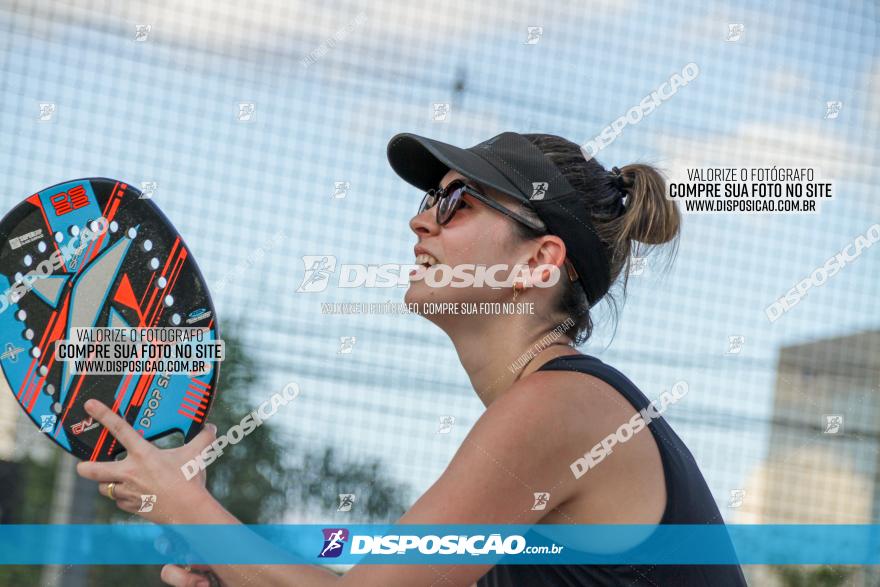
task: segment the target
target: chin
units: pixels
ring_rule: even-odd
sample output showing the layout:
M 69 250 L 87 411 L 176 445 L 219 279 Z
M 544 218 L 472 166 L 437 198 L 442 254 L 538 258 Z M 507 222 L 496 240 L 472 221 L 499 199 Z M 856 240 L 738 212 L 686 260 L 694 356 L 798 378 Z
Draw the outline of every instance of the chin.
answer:
M 422 280 L 411 282 L 405 294 L 404 299 L 405 303 L 419 303 L 440 301 L 439 293 L 441 292 L 441 288 L 431 288 Z
M 456 287 L 451 284 L 435 287 L 430 286 L 423 271 L 421 277 L 411 281 L 404 297 L 405 303 L 456 303 L 460 304 L 503 301 L 504 294 L 500 290 L 485 286 Z
M 457 303 L 461 304 L 491 301 L 499 301 L 497 291 L 490 288 L 458 288 L 450 286 L 442 287 L 430 287 L 423 281 L 411 282 L 404 296 L 404 302 L 409 303 Z

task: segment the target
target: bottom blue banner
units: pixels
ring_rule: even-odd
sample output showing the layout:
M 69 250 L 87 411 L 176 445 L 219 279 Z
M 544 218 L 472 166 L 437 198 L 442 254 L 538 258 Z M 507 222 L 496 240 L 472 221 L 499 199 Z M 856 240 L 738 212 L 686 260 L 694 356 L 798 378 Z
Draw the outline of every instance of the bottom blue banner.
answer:
M 383 564 L 819 564 L 880 565 L 880 525 L 492 525 L 157 525 L 140 523 L 116 525 L 0 525 L 0 564 Z

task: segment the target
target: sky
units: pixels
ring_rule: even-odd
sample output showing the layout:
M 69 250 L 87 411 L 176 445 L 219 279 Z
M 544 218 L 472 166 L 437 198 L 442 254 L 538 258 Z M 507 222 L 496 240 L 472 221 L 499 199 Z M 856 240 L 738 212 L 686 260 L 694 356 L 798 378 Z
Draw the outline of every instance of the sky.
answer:
M 399 5 L 388 1 L 308 3 L 259 0 L 242 5 L 225 0 L 183 9 L 161 2 L 104 5 L 100 9 L 39 1 L 0 6 L 0 197 L 5 211 L 43 187 L 78 177 L 106 176 L 132 183 L 157 182 L 154 200 L 182 233 L 211 288 L 221 325 L 239 320 L 248 347 L 263 364 L 264 385 L 253 391 L 255 406 L 292 380 L 303 392 L 278 418 L 293 459 L 303 447 L 333 444 L 351 458 L 380 457 L 394 477 L 411 485 L 413 500 L 437 478 L 482 410 L 448 338 L 428 321 L 412 316 L 326 316 L 320 302 L 402 301 L 405 289 L 341 289 L 299 294 L 305 255 L 334 255 L 339 263 L 410 263 L 415 239 L 407 224 L 422 196 L 390 170 L 384 150 L 394 133 L 410 132 L 469 147 L 505 130 L 559 134 L 582 145 L 690 62 L 699 65 L 699 76 L 596 155 L 606 167 L 640 161 L 657 165 L 672 181 L 684 179 L 688 167 L 811 167 L 834 188 L 818 215 L 685 215 L 678 255 L 667 273 L 650 256 L 644 274 L 633 277 L 613 341 L 607 324 L 581 349 L 622 370 L 651 398 L 683 379 L 692 391 L 667 417 L 695 454 L 719 504 L 760 466 L 766 453 L 779 347 L 878 328 L 880 248 L 869 249 L 775 322 L 768 321 L 765 308 L 880 219 L 876 195 L 880 78 L 876 44 L 877 9 L 864 2 L 832 8 L 811 4 L 643 2 L 552 3 L 498 2 Z M 447 121 L 432 120 L 433 103 L 449 103 Z M 240 103 L 256 105 L 251 122 L 237 120 Z M 745 337 L 741 353 L 727 354 L 729 336 Z M 38 121 L 41 102 L 56 105 L 51 121 Z M 438 435 L 439 417 L 456 416 L 451 432 Z M 357 339 L 350 355 L 337 352 L 343 335 Z M 538 43 L 526 44 L 528 27 L 542 27 Z M 842 104 L 836 119 L 825 115 L 829 100 Z M 345 198 L 333 198 L 336 182 L 349 182 Z M 743 24 L 739 40 L 728 40 L 730 24 Z M 136 41 L 136 25 L 150 25 L 146 40 Z

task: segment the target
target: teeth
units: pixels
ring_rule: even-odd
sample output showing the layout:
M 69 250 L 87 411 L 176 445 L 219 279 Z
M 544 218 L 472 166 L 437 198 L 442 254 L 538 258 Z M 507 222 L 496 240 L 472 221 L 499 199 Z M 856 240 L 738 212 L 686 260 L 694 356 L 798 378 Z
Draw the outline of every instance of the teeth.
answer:
M 416 263 L 422 265 L 426 265 L 429 267 L 438 263 L 437 259 L 430 255 L 425 253 L 423 253 L 416 256 Z

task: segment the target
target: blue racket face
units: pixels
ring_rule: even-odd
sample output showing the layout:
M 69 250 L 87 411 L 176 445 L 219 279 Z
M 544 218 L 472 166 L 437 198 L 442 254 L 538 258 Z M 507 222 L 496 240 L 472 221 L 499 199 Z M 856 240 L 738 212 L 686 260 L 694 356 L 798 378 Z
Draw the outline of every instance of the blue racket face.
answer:
M 200 432 L 214 397 L 220 362 L 209 362 L 205 373 L 135 372 L 116 374 L 75 374 L 68 361 L 55 360 L 54 342 L 71 339 L 73 328 L 202 327 L 207 340 L 220 340 L 217 320 L 207 286 L 183 239 L 153 201 L 126 183 L 104 178 L 87 178 L 58 184 L 26 198 L 0 221 L 0 393 L 12 393 L 32 422 L 55 443 L 82 460 L 110 461 L 124 448 L 84 411 L 83 403 L 93 397 L 112 407 L 149 441 L 179 430 L 187 441 Z

